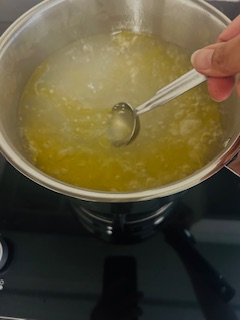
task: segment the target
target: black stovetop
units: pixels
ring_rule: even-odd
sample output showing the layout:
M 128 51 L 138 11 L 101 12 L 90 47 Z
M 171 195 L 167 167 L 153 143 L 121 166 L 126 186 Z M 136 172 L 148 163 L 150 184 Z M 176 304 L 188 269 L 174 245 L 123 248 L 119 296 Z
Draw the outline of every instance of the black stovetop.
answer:
M 221 320 L 236 320 L 240 314 L 240 188 L 240 179 L 225 168 L 213 177 L 184 194 L 175 208 L 169 220 L 159 228 L 159 232 L 145 241 L 131 245 L 114 245 L 95 238 L 81 226 L 70 205 L 67 197 L 48 190 L 30 181 L 7 163 L 0 178 L 0 230 L 4 252 L 7 245 L 8 249 L 7 262 L 2 270 L 0 261 L 0 316 L 44 320 L 87 319 L 98 320 L 137 319 L 135 311 L 143 313 L 139 319 L 163 319 L 198 320 L 202 319 Z M 236 2 L 214 1 L 213 4 L 233 19 L 240 11 L 240 4 Z M 190 235 L 189 231 L 195 236 L 196 244 Z M 226 280 L 222 279 L 220 272 Z
M 230 228 L 227 237 L 219 239 L 219 230 L 213 230 L 211 239 L 204 240 L 204 232 L 209 237 L 208 223 L 214 227 L 226 221 L 236 224 L 240 218 L 240 179 L 225 168 L 212 178 L 185 193 L 167 223 L 152 237 L 140 243 L 126 246 L 106 243 L 92 236 L 81 226 L 72 210 L 67 197 L 59 195 L 42 187 L 27 179 L 8 164 L 6 164 L 0 183 L 0 233 L 7 243 L 9 249 L 8 262 L 0 273 L 0 284 L 4 281 L 3 290 L 0 290 L 0 315 L 33 319 L 90 319 L 90 313 L 97 307 L 96 312 L 101 314 L 102 318 L 95 315 L 91 319 L 114 319 L 115 313 L 107 318 L 105 308 L 112 304 L 114 313 L 116 311 L 115 300 L 106 301 L 101 297 L 103 288 L 114 280 L 118 285 L 117 275 L 121 275 L 135 289 L 141 292 L 142 296 L 138 303 L 143 313 L 141 319 L 203 319 L 202 312 L 194 290 L 195 280 L 205 283 L 204 295 L 212 290 L 214 295 L 208 299 L 222 298 L 216 302 L 217 310 L 225 311 L 226 306 L 238 310 L 240 303 L 238 292 L 240 288 L 240 276 L 238 271 L 240 264 L 240 247 L 235 238 L 229 240 Z M 195 245 L 186 235 L 187 230 L 192 230 L 197 242 Z M 108 298 L 114 296 L 115 290 L 113 285 L 107 293 Z M 225 304 L 234 294 L 233 290 L 237 293 L 230 304 Z M 228 282 L 223 281 L 220 276 L 221 272 Z M 126 303 L 121 294 L 116 298 L 123 299 L 122 304 Z M 106 269 L 113 278 L 106 277 Z M 207 267 L 202 260 L 203 256 L 207 261 Z M 223 320 L 235 320 L 232 316 Z M 220 320 L 218 312 L 217 317 L 211 319 Z

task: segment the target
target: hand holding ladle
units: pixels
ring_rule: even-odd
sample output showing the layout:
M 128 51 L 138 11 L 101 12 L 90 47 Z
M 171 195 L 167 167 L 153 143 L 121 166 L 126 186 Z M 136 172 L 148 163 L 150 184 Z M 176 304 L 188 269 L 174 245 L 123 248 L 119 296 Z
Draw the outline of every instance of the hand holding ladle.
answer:
M 138 134 L 140 127 L 139 115 L 152 110 L 163 105 L 196 86 L 207 80 L 207 77 L 199 73 L 194 69 L 191 70 L 171 83 L 158 91 L 155 96 L 150 99 L 134 109 L 132 106 L 125 102 L 121 102 L 115 105 L 112 109 L 112 116 L 110 125 L 111 133 L 111 138 L 113 145 L 118 147 L 129 144 L 135 139 Z

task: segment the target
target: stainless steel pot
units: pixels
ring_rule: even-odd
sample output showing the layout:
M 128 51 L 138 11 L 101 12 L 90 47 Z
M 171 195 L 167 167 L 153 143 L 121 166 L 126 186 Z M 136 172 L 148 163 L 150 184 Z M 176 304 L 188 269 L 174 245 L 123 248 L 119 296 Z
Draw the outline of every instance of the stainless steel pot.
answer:
M 215 41 L 217 37 L 229 22 L 229 19 L 216 9 L 201 0 L 105 0 L 47 0 L 38 5 L 19 18 L 3 35 L 0 40 L 0 147 L 3 154 L 10 163 L 25 175 L 36 182 L 48 188 L 72 197 L 90 201 L 103 202 L 133 202 L 170 197 L 200 183 L 215 173 L 231 160 L 239 149 L 240 141 L 240 102 L 236 92 L 224 103 L 226 132 L 224 148 L 210 163 L 192 175 L 180 181 L 162 187 L 138 192 L 118 193 L 102 192 L 83 189 L 58 181 L 42 172 L 29 163 L 22 148 L 17 125 L 17 117 L 18 101 L 25 84 L 31 74 L 44 58 L 65 45 L 84 36 L 95 34 L 112 32 L 124 29 L 128 29 L 139 32 L 148 32 L 156 35 L 187 50 L 190 54 L 197 49 Z

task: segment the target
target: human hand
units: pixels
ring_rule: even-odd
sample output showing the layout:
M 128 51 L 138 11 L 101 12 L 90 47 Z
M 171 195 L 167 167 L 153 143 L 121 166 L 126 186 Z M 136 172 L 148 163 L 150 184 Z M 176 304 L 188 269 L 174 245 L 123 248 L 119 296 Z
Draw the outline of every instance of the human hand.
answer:
M 208 76 L 208 89 L 212 98 L 217 101 L 222 101 L 227 99 L 230 95 L 236 83 L 237 93 L 240 97 L 240 79 L 236 82 L 237 75 L 240 71 L 240 15 L 234 19 L 224 31 L 220 35 L 216 43 L 196 51 L 192 55 L 191 60 L 194 67 L 197 71 Z

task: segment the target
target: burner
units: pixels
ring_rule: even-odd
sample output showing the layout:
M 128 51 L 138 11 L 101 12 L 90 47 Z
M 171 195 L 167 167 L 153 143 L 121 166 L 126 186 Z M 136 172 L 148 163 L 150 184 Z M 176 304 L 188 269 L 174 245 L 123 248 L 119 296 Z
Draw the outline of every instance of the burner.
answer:
M 139 242 L 149 237 L 157 232 L 161 224 L 170 213 L 175 206 L 175 201 L 171 201 L 166 203 L 163 199 L 159 199 L 134 203 L 97 203 L 84 201 L 73 199 L 69 202 L 71 202 L 73 209 L 82 225 L 90 232 L 99 238 L 112 243 L 121 244 L 127 244 Z

